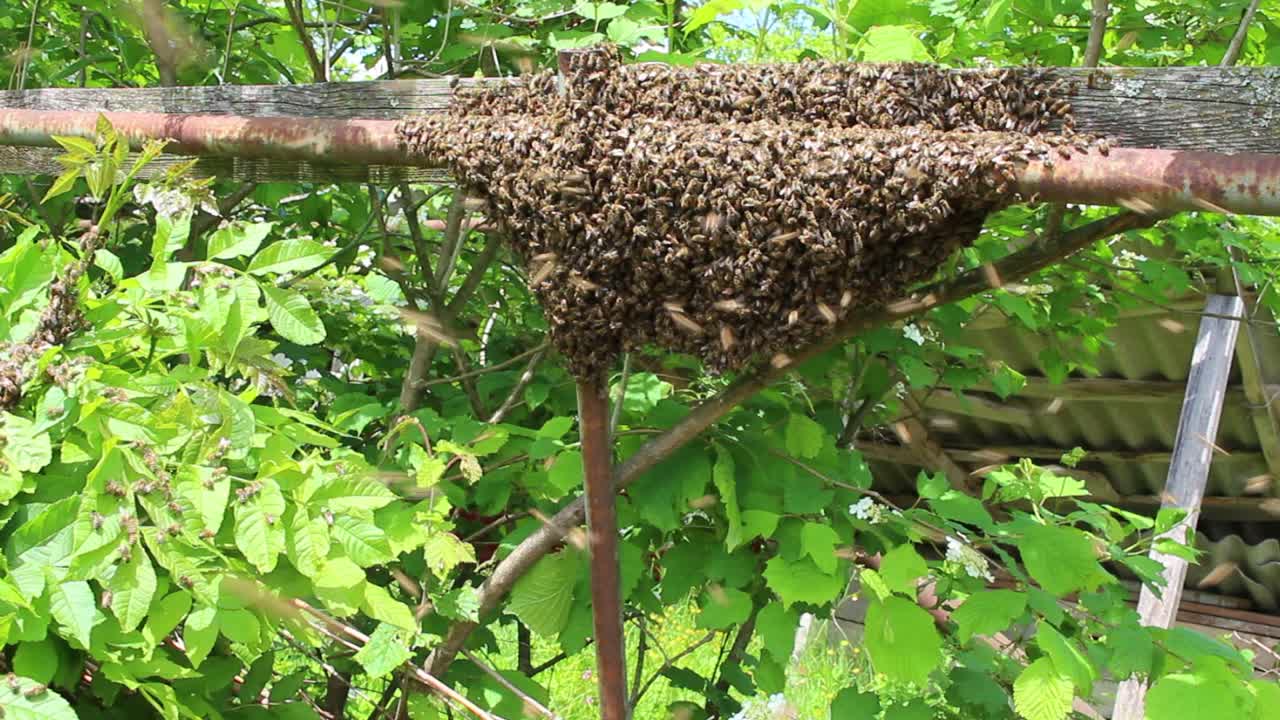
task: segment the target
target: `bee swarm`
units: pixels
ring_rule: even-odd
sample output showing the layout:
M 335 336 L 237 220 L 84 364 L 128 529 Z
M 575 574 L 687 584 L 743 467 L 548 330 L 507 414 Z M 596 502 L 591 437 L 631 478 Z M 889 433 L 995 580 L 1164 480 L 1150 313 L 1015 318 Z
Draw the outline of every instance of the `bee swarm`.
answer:
M 699 356 L 713 369 L 734 369 L 755 358 L 774 358 L 825 333 L 859 308 L 888 303 L 934 273 L 951 252 L 974 241 L 988 212 L 1019 200 L 1011 186 L 1018 165 L 1106 145 L 1075 134 L 1061 89 L 1030 71 L 986 70 L 957 73 L 925 65 L 796 64 L 677 67 L 649 64 L 623 66 L 612 48 L 572 54 L 565 75 L 541 74 L 520 85 L 461 93 L 450 114 L 413 119 L 400 125 L 409 152 L 445 162 L 463 187 L 489 201 L 489 211 L 529 269 L 530 281 L 549 318 L 554 342 L 580 377 L 603 372 L 619 353 L 650 344 Z M 1061 122 L 1061 134 L 1047 132 L 1052 122 Z

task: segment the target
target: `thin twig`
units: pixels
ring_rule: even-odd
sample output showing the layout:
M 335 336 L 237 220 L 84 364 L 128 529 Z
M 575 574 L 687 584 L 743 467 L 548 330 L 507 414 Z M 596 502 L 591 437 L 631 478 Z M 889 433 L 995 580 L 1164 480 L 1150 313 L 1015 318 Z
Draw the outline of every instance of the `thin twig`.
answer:
M 467 371 L 451 377 L 433 379 L 420 385 L 423 389 L 436 385 L 457 382 L 504 369 L 521 361 L 526 358 L 541 352 L 545 352 L 550 346 L 545 342 L 532 349 L 524 352 L 500 363 L 494 365 Z
M 1247 39 L 1248 30 L 1259 7 L 1261 0 L 1253 0 L 1243 13 L 1242 18 L 1231 40 L 1227 50 L 1220 64 L 1221 67 L 1229 67 L 1234 65 L 1238 60 Z
M 649 679 L 634 696 L 633 708 L 657 679 L 667 670 L 680 660 L 689 655 L 702 646 L 713 639 L 720 631 L 712 630 L 698 640 L 692 645 L 667 660 Z
M 489 424 L 499 424 L 517 404 L 525 389 L 535 376 L 537 368 L 545 357 L 549 349 L 549 345 L 543 344 L 538 351 L 531 356 L 525 369 L 500 406 L 488 419 Z
M 623 360 L 623 364 L 619 386 L 619 390 L 615 399 L 609 423 L 609 431 L 610 437 L 614 437 L 618 426 L 626 394 L 627 386 L 631 370 L 631 353 L 624 353 Z
M 487 415 L 474 380 L 475 375 L 470 371 L 466 356 L 460 347 L 456 345 L 452 349 L 452 353 L 456 366 L 460 373 L 457 377 L 467 397 L 474 415 L 478 419 L 483 418 Z
M 1086 49 L 1083 63 L 1085 67 L 1092 68 L 1097 67 L 1101 58 L 1107 21 L 1110 14 L 1108 0 L 1092 0 L 1091 19 Z
M 288 13 L 290 23 L 293 27 L 303 48 L 315 82 L 327 82 L 327 75 L 325 65 L 318 54 L 310 36 L 307 25 L 302 14 L 302 0 L 284 0 L 284 4 Z
M 534 698 L 526 693 L 490 666 L 482 661 L 473 653 L 464 649 L 462 654 L 483 672 L 506 689 L 520 698 L 527 708 L 531 708 L 543 716 L 552 720 L 562 720 L 559 716 Z

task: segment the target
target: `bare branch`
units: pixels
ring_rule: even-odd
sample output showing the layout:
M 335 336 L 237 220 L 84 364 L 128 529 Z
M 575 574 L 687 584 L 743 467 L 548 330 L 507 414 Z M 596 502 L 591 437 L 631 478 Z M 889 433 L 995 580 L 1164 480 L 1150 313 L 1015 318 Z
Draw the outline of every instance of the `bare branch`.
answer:
M 1107 21 L 1110 13 L 1108 0 L 1092 0 L 1091 21 L 1083 65 L 1090 68 L 1098 66 L 1102 53 Z
M 643 685 L 634 697 L 633 706 L 638 702 L 662 673 L 672 667 L 679 661 L 710 641 L 720 632 L 714 630 L 709 632 L 694 643 L 680 652 L 668 659 Z
M 288 12 L 290 23 L 293 27 L 305 52 L 315 82 L 327 82 L 327 75 L 326 68 L 315 47 L 310 36 L 307 25 L 302 14 L 302 0 L 284 0 L 284 4 Z
M 1244 12 L 1240 23 L 1220 64 L 1221 67 L 1229 67 L 1235 65 L 1243 49 L 1247 36 L 1249 27 L 1260 5 L 1260 0 L 1253 0 Z
M 464 656 L 488 676 L 521 699 L 527 708 L 531 708 L 539 714 L 551 720 L 562 720 L 559 716 L 534 698 L 526 693 L 490 666 L 482 661 L 468 650 L 462 650 Z

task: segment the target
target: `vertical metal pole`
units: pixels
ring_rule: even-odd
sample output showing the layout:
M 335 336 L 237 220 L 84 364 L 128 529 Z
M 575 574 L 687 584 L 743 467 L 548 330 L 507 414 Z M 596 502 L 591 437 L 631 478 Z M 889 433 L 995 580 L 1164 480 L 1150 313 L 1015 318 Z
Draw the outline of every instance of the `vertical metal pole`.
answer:
M 599 379 L 579 379 L 577 387 L 583 459 L 589 546 L 595 646 L 602 720 L 627 720 L 629 713 L 627 705 L 626 675 L 618 550 L 618 534 L 612 466 L 612 452 L 609 428 L 608 402 L 604 385 Z
M 1195 530 L 1204 495 L 1230 369 L 1244 311 L 1243 302 L 1238 296 L 1209 295 L 1197 337 L 1161 508 L 1180 508 L 1187 511 L 1186 517 L 1164 535 L 1180 541 L 1185 540 L 1188 530 Z M 1189 563 L 1184 559 L 1152 550 L 1150 557 L 1162 564 L 1165 586 L 1160 597 L 1144 585 L 1140 595 L 1138 610 L 1143 625 L 1168 628 L 1174 623 Z M 1146 684 L 1131 678 L 1120 685 L 1112 720 L 1143 720 Z

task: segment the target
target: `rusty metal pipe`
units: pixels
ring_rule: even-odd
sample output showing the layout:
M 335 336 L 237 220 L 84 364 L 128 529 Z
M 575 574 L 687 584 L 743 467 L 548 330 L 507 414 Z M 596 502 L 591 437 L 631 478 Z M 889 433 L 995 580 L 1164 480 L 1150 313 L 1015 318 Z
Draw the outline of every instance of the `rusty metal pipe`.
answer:
M 99 114 L 105 116 L 119 135 L 128 138 L 131 146 L 138 150 L 146 140 L 170 140 L 165 150 L 168 154 L 305 161 L 320 164 L 404 165 L 423 163 L 410 161 L 396 134 L 396 121 L 376 120 L 166 114 L 162 113 L 101 113 L 82 111 L 44 111 L 0 109 L 0 145 L 58 147 L 54 135 L 96 139 Z
M 628 720 L 621 586 L 618 551 L 619 534 L 616 511 L 616 495 L 612 467 L 612 442 L 609 425 L 608 401 L 604 386 L 599 379 L 579 379 L 577 386 L 586 501 L 594 632 L 601 715 L 601 720 Z
M 1199 210 L 1241 214 L 1280 215 L 1280 155 L 1225 154 L 1154 149 L 1115 148 L 1106 156 L 1094 153 L 1055 160 L 1052 165 L 1033 163 L 1020 170 L 1017 187 L 1021 193 L 1048 201 L 1082 204 L 1122 206 L 1152 212 Z M 407 153 L 398 140 L 395 121 L 280 117 L 247 117 L 125 112 L 104 114 L 116 129 L 137 148 L 147 139 L 168 139 L 167 153 L 303 161 L 321 164 L 352 164 L 442 167 L 444 158 L 421 158 Z M 81 111 L 40 111 L 0 108 L 0 145 L 56 147 L 55 135 L 95 138 L 98 113 Z
M 1030 164 L 1021 171 L 1018 186 L 1021 192 L 1048 201 L 1093 205 L 1118 205 L 1142 212 L 1166 212 L 1192 210 L 1258 215 L 1280 215 L 1280 155 L 1233 155 L 1203 152 L 1120 148 L 1111 150 L 1107 156 L 1092 153 L 1054 162 L 1051 166 L 1041 163 Z

